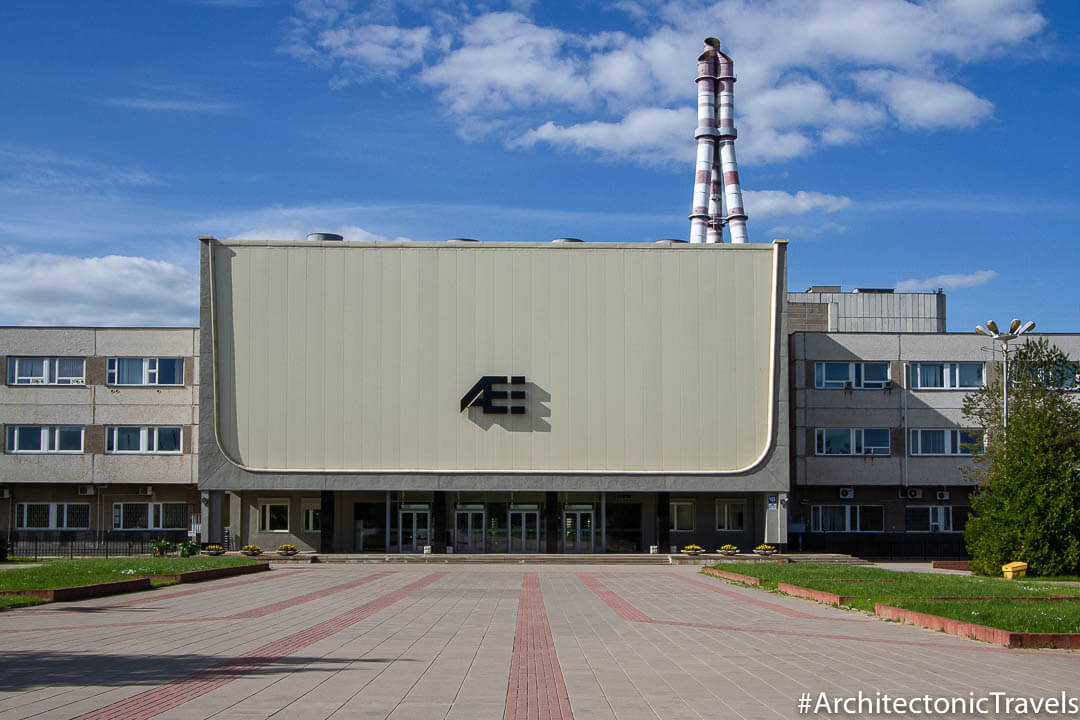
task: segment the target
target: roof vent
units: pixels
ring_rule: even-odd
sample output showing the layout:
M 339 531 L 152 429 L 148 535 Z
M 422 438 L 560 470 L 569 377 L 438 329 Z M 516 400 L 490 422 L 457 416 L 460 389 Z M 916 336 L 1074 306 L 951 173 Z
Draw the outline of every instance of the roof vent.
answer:
M 655 241 L 657 245 L 658 244 L 688 244 L 687 240 L 672 238 L 667 238 Z
M 307 240 L 311 242 L 340 242 L 344 239 L 342 235 L 333 233 L 321 232 L 315 232 L 307 234 Z
M 477 240 L 473 238 L 458 237 L 456 238 L 450 238 L 446 241 L 451 242 L 477 242 Z
M 563 237 L 561 238 L 556 238 L 551 241 L 554 243 L 582 243 L 583 240 L 576 238 Z

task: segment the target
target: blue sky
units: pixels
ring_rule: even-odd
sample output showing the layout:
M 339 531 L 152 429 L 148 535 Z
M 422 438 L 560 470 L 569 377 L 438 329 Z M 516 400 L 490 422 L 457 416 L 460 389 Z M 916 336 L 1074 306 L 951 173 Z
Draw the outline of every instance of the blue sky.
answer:
M 350 239 L 440 240 L 450 237 L 534 241 L 569 235 L 596 242 L 688 238 L 694 155 L 695 60 L 705 35 L 717 36 L 735 60 L 737 147 L 752 242 L 789 238 L 789 288 L 802 291 L 812 284 L 947 290 L 950 331 L 967 331 L 985 319 L 1034 318 L 1042 331 L 1080 331 L 1080 293 L 1076 291 L 1080 90 L 1080 4 L 1069 0 L 795 0 L 500 2 L 483 3 L 214 0 L 108 2 L 6 2 L 0 10 L 0 324 L 184 325 L 197 323 L 197 236 L 299 238 L 313 229 L 340 232 Z

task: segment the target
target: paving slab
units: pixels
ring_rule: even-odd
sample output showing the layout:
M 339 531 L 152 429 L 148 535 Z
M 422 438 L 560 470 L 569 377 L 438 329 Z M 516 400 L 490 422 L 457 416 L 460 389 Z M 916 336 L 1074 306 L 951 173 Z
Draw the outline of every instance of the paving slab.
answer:
M 208 581 L 197 588 L 171 589 L 0 612 L 0 720 L 82 718 L 187 720 L 346 718 L 488 720 L 548 719 L 649 720 L 860 716 L 856 712 L 798 712 L 799 696 L 842 698 L 856 695 L 946 698 L 990 697 L 994 691 L 1038 699 L 1080 695 L 1080 652 L 1009 650 L 702 576 L 694 566 L 602 564 L 476 564 L 329 564 L 275 569 L 258 579 Z M 933 717 L 972 717 L 981 713 L 945 713 Z M 995 715 L 1038 717 L 1030 712 Z

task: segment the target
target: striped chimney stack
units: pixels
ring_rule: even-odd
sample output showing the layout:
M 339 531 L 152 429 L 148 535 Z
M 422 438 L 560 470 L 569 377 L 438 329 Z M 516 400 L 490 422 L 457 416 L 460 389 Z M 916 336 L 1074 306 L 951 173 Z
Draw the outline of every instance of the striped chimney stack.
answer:
M 732 243 L 746 243 L 748 238 L 734 146 L 737 135 L 733 118 L 733 86 L 735 81 L 732 59 L 719 50 L 719 40 L 707 37 L 703 54 L 698 59 L 696 83 L 698 90 L 698 126 L 695 133 L 697 152 L 690 243 L 723 242 L 723 226 L 728 225 Z M 726 203 L 727 215 L 722 212 Z

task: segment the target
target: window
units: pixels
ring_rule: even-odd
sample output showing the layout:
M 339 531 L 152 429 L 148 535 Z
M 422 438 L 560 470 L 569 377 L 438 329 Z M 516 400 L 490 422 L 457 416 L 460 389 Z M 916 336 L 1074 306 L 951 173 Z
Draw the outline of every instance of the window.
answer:
M 811 532 L 884 532 L 884 515 L 882 506 L 862 505 L 836 505 L 834 506 L 813 506 L 811 516 Z
M 952 508 L 947 506 L 908 506 L 905 510 L 905 526 L 907 532 L 929 532 L 933 533 L 942 532 L 952 532 Z
M 178 426 L 108 426 L 106 430 L 106 453 L 127 454 L 180 454 L 182 446 L 182 429 Z
M 55 453 L 74 454 L 83 452 L 84 428 L 79 426 L 8 426 L 6 436 L 6 450 L 10 453 L 33 453 L 50 454 Z
M 17 503 L 16 508 L 16 529 L 89 529 L 90 513 L 90 503 Z
M 305 531 L 310 532 L 316 532 L 321 530 L 320 516 L 321 508 L 321 501 L 318 499 L 304 499 L 302 503 L 303 513 L 303 526 Z
M 263 532 L 287 532 L 289 528 L 289 504 L 287 500 L 260 500 L 259 530 Z
M 56 358 L 24 357 L 9 357 L 7 365 L 7 385 L 31 385 L 36 384 L 59 385 L 85 385 L 85 359 L 64 357 Z
M 119 530 L 184 529 L 188 528 L 188 507 L 186 503 L 150 502 L 138 502 L 128 503 L 113 503 L 113 528 Z
M 694 528 L 694 505 L 693 501 L 684 500 L 680 501 L 671 501 L 669 510 L 670 518 L 670 531 L 692 531 Z
M 746 506 L 744 501 L 736 501 L 716 500 L 716 529 L 719 531 L 740 531 L 745 529 L 745 514 Z
M 914 363 L 911 367 L 911 388 L 916 389 L 970 389 L 984 387 L 983 363 Z
M 816 455 L 890 455 L 890 445 L 889 430 L 885 428 L 862 429 L 834 428 L 817 428 L 815 432 Z
M 983 432 L 975 430 L 915 429 L 910 432 L 910 455 L 926 455 L 931 456 L 954 455 L 963 455 L 968 456 L 983 451 Z
M 815 366 L 815 387 L 819 389 L 843 389 L 847 388 L 864 389 L 883 389 L 889 380 L 889 362 L 817 362 Z
M 107 362 L 107 385 L 183 385 L 184 369 L 184 358 L 128 358 L 109 358 Z

